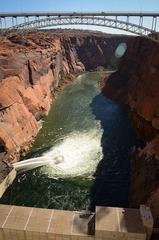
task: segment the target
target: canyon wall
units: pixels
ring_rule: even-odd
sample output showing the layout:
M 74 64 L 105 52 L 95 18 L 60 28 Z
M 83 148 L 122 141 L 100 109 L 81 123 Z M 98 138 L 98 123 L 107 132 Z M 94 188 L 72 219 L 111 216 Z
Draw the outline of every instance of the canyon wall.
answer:
M 131 187 L 129 201 L 130 199 L 130 206 L 137 207 L 142 203 L 147 203 L 151 208 L 155 220 L 159 220 L 159 43 L 145 38 L 137 37 L 127 43 L 128 47 L 126 52 L 121 61 L 118 70 L 113 74 L 110 77 L 107 81 L 103 90 L 105 95 L 115 100 L 127 105 L 130 111 L 130 117 L 133 125 L 138 135 L 146 145 L 141 149 L 136 150 L 133 154 L 131 161 Z
M 99 66 L 106 68 L 110 68 L 115 67 L 115 62 L 113 57 L 115 49 L 122 40 L 124 36 L 113 36 L 95 32 L 85 31 L 72 31 L 39 31 L 23 34 L 18 33 L 18 36 L 13 36 L 7 39 L 1 39 L 0 42 L 0 124 L 0 150 L 1 154 L 5 152 L 10 152 L 10 162 L 19 159 L 20 154 L 27 150 L 28 145 L 37 134 L 41 126 L 41 116 L 48 114 L 52 100 L 52 93 L 60 83 L 64 83 L 66 79 L 74 76 L 74 74 L 89 70 L 94 70 Z
M 103 90 L 104 94 L 113 99 L 127 105 L 130 110 L 130 117 L 133 125 L 139 137 L 146 143 L 145 147 L 134 152 L 131 161 L 131 175 L 130 206 L 137 207 L 142 203 L 146 203 L 150 205 L 155 219 L 159 219 L 159 113 L 159 44 L 146 38 L 137 37 L 133 38 L 121 36 L 109 35 L 97 32 L 85 31 L 43 31 L 33 32 L 0 40 L 0 146 L 0 154 L 7 152 L 11 153 L 11 161 L 18 160 L 23 151 L 37 134 L 41 126 L 41 116 L 48 115 L 52 100 L 52 94 L 59 84 L 63 84 L 69 79 L 81 72 L 95 70 L 99 67 L 110 69 L 115 69 L 119 62 L 115 57 L 114 52 L 120 42 L 127 42 L 127 50 L 120 63 L 117 70 L 107 81 Z

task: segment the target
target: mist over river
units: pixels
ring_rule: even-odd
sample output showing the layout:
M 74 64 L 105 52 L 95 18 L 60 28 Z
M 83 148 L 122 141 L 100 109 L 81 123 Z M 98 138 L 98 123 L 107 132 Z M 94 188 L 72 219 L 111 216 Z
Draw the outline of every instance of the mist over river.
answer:
M 37 207 L 76 210 L 89 209 L 93 210 L 95 205 L 123 206 L 127 206 L 130 177 L 130 168 L 129 164 L 130 154 L 137 143 L 137 140 L 128 119 L 127 110 L 119 104 L 107 98 L 103 95 L 98 87 L 98 82 L 101 76 L 96 72 L 82 74 L 79 76 L 65 88 L 53 102 L 50 113 L 44 120 L 43 128 L 39 133 L 33 146 L 24 160 L 14 165 L 19 173 L 14 183 L 9 188 L 0 201 L 0 203 Z

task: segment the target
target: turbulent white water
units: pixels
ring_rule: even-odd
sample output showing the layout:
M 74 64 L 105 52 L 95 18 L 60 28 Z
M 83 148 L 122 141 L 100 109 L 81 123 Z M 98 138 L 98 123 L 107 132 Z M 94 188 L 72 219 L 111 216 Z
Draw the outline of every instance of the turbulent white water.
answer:
M 83 176 L 90 176 L 95 170 L 98 163 L 102 158 L 102 149 L 101 145 L 102 130 L 96 129 L 81 133 L 79 132 L 74 132 L 68 135 L 58 144 L 53 147 L 48 151 L 44 153 L 41 157 L 33 158 L 19 162 L 14 164 L 15 169 L 18 171 L 23 172 L 36 168 L 40 166 L 46 165 L 48 166 L 47 170 L 50 175 L 54 176 L 63 177 L 78 176 L 82 175 Z

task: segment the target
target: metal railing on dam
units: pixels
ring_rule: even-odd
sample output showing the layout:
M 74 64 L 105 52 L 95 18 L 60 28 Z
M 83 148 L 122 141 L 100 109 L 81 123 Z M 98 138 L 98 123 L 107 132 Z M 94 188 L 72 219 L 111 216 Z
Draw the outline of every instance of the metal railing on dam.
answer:
M 57 27 L 61 25 L 91 25 L 105 27 L 114 28 L 122 30 L 142 36 L 148 36 L 146 37 L 156 38 L 159 27 L 158 22 L 159 13 L 157 12 L 97 12 L 27 12 L 21 13 L 15 12 L 13 13 L 0 13 L 0 23 L 1 33 L 4 32 L 8 33 L 13 30 L 28 30 L 45 28 L 52 27 Z

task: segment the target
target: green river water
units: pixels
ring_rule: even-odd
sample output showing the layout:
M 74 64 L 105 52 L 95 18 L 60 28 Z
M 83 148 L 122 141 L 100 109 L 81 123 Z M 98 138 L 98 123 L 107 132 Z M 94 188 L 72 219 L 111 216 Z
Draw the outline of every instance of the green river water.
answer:
M 39 133 L 34 144 L 29 153 L 26 157 L 27 161 L 22 161 L 17 165 L 18 175 L 14 183 L 9 188 L 0 201 L 1 203 L 48 208 L 65 209 L 74 210 L 89 209 L 94 210 L 94 205 L 127 206 L 128 202 L 129 178 L 130 169 L 129 162 L 130 154 L 137 141 L 128 119 L 127 110 L 119 104 L 107 98 L 103 95 L 98 87 L 98 83 L 100 76 L 96 71 L 91 73 L 85 73 L 79 76 L 65 88 L 53 102 L 50 113 L 44 120 L 43 127 Z

